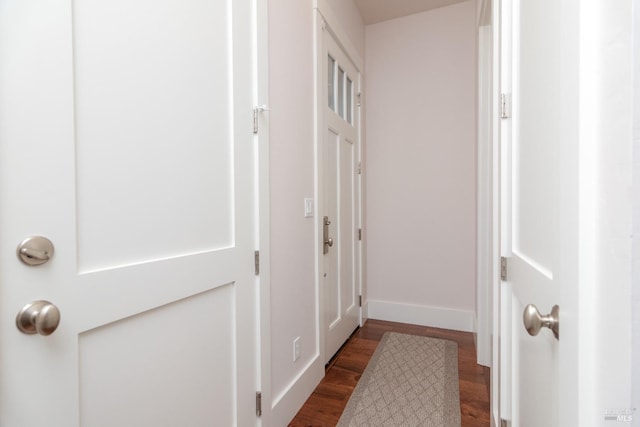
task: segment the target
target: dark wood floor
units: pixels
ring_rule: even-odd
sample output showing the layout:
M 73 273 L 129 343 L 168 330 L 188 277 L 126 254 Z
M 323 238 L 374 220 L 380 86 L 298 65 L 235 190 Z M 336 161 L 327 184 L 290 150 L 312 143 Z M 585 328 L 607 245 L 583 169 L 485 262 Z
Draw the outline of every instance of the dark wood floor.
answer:
M 473 335 L 469 333 L 375 320 L 368 320 L 362 328 L 358 329 L 329 364 L 324 378 L 289 425 L 291 427 L 330 427 L 336 425 L 361 375 L 384 333 L 389 331 L 447 339 L 458 343 L 459 374 L 462 427 L 490 427 L 489 382 L 489 369 L 477 365 Z

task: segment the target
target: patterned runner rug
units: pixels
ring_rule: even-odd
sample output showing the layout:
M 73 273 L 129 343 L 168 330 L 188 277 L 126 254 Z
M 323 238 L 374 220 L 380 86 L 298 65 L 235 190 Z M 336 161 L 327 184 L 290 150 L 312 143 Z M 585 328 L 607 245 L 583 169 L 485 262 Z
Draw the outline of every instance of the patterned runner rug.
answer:
M 397 333 L 387 332 L 383 337 L 355 389 L 338 424 L 338 427 L 414 426 L 427 427 L 460 427 L 461 423 L 459 393 L 457 343 L 445 340 Z

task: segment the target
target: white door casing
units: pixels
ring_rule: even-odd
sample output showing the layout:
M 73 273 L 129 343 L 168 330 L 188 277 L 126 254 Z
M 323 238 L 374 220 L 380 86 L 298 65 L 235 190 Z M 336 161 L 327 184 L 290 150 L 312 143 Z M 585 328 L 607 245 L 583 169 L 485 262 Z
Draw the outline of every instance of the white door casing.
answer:
M 477 324 L 477 356 L 478 364 L 491 367 L 491 325 L 493 290 L 493 285 L 495 278 L 495 267 L 493 263 L 496 231 L 493 217 L 494 197 L 497 197 L 497 192 L 494 193 L 493 171 L 492 166 L 493 158 L 492 117 L 493 97 L 492 46 L 491 5 L 489 0 L 483 0 L 478 25 L 478 94 L 477 177 L 477 264 L 476 268 L 477 284 L 476 312 Z
M 328 362 L 359 324 L 360 315 L 359 297 L 360 291 L 360 271 L 359 267 L 360 247 L 358 232 L 360 221 L 360 185 L 358 172 L 359 156 L 359 126 L 360 116 L 357 98 L 360 91 L 360 73 L 336 40 L 326 24 L 323 30 L 323 48 L 320 56 L 323 64 L 322 81 L 319 87 L 324 88 L 322 93 L 323 127 L 320 154 L 322 158 L 322 190 L 320 216 L 319 220 L 323 223 L 325 215 L 329 221 L 329 237 L 333 239 L 333 244 L 323 256 L 320 270 L 323 295 L 324 363 Z
M 253 94 L 252 1 L 225 1 L 98 2 L 90 0 L 72 3 L 3 1 L 0 8 L 0 258 L 0 425 L 27 426 L 254 425 L 258 368 L 256 294 L 253 260 L 255 245 L 254 167 L 251 120 Z M 26 303 L 48 299 L 61 310 L 61 324 L 51 336 L 25 335 L 16 330 L 15 316 Z M 31 235 L 45 235 L 56 245 L 51 261 L 37 267 L 28 267 L 17 260 L 16 245 Z

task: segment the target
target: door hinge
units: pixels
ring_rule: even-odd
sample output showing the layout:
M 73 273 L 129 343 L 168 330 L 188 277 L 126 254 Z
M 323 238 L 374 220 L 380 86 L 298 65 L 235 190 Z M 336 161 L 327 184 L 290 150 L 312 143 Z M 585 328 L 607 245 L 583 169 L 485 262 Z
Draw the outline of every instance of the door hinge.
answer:
M 358 230 L 358 240 L 361 241 L 362 239 L 362 230 L 360 227 Z
M 506 420 L 502 419 L 500 421 L 500 427 L 510 427 L 510 423 Z
M 256 394 L 256 414 L 259 418 L 262 414 L 262 396 L 260 391 L 257 391 Z
M 259 275 L 260 269 L 260 254 L 258 250 L 257 249 L 254 253 L 254 265 L 255 275 Z
M 510 117 L 511 113 L 511 98 L 510 94 L 501 93 L 501 98 L 500 115 L 502 119 L 506 119 Z
M 262 105 L 254 107 L 253 112 L 253 134 L 257 134 L 259 130 L 259 114 L 265 111 L 270 111 L 270 109 L 265 105 Z
M 359 295 L 359 307 L 362 307 L 362 295 Z
M 358 162 L 356 172 L 359 176 L 360 175 L 362 171 L 362 166 L 361 162 Z
M 358 92 L 357 95 L 357 106 L 360 107 L 361 105 L 361 92 Z
M 507 279 L 507 258 L 505 257 L 501 257 L 500 262 L 500 277 L 501 281 L 506 281 Z

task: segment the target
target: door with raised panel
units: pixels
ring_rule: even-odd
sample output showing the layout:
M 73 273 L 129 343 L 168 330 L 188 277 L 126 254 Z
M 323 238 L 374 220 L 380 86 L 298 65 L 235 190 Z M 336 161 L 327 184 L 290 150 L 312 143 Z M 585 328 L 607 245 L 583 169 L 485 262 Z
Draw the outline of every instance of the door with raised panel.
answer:
M 255 426 L 255 396 L 257 380 L 256 287 L 253 269 L 254 237 L 254 175 L 251 120 L 252 102 L 252 2 L 248 0 L 219 1 L 209 0 L 22 1 L 8 0 L 0 3 L 0 294 L 0 425 L 13 427 L 58 426 Z M 44 299 L 59 309 L 60 322 L 50 335 L 26 334 L 16 328 L 16 315 L 27 304 Z M 25 265 L 16 254 L 17 245 L 29 236 L 45 236 L 54 244 L 54 252 L 32 250 L 31 257 L 50 259 L 38 266 Z M 42 313 L 27 320 L 41 325 L 39 332 L 51 332 Z
M 576 331 L 562 324 L 557 337 L 552 329 L 559 325 L 550 322 L 552 317 L 562 319 L 563 315 L 561 298 L 576 284 L 567 278 L 567 272 L 575 270 L 575 256 L 562 248 L 577 248 L 576 236 L 567 228 L 561 229 L 561 225 L 578 221 L 577 213 L 570 208 L 571 198 L 578 190 L 570 165 L 577 160 L 577 153 L 571 151 L 571 127 L 576 125 L 567 113 L 577 100 L 562 93 L 569 77 L 567 35 L 576 28 L 564 20 L 560 4 L 551 0 L 502 0 L 502 66 L 503 118 L 501 122 L 501 240 L 501 253 L 506 259 L 506 278 L 501 285 L 501 340 L 500 371 L 501 417 L 514 427 L 560 426 L 563 397 L 559 392 L 562 382 L 572 381 L 570 369 L 561 370 L 561 351 L 569 356 Z M 527 332 L 524 316 L 527 307 Z M 553 310 L 558 305 L 559 313 Z
M 338 44 L 329 30 L 325 27 L 324 34 L 326 82 L 323 86 L 327 88 L 324 119 L 325 125 L 322 143 L 323 169 L 323 201 L 322 205 L 323 245 L 323 280 L 324 300 L 325 364 L 334 355 L 358 325 L 360 310 L 359 303 L 358 236 L 359 212 L 358 193 L 359 189 L 357 165 L 359 157 L 358 136 L 359 110 L 356 100 L 359 89 L 359 72 Z

